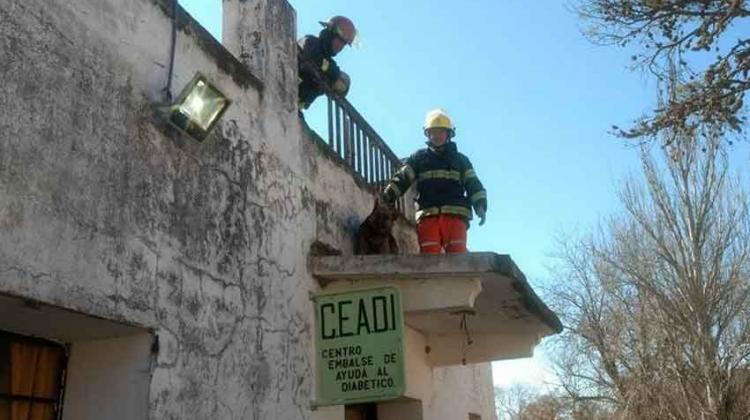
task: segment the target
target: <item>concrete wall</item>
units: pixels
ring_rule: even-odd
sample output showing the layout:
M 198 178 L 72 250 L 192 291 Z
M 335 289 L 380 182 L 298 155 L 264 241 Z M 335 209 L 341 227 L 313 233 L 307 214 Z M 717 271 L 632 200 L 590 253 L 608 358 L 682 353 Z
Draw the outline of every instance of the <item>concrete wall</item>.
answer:
M 296 91 L 295 12 L 284 0 L 224 0 L 227 50 L 184 13 L 180 12 L 173 87 L 174 95 L 200 70 L 234 101 L 217 128 L 202 144 L 176 134 L 154 117 L 153 105 L 163 101 L 170 51 L 170 7 L 166 0 L 0 0 L 0 156 L 0 293 L 140 327 L 159 337 L 147 387 L 149 419 L 307 419 L 313 397 L 311 293 L 319 288 L 307 269 L 308 252 L 316 241 L 349 254 L 353 248 L 352 232 L 371 209 L 372 196 L 302 131 L 295 106 Z M 405 250 L 415 251 L 414 235 L 407 224 L 400 224 L 398 235 Z M 108 343 L 93 343 L 83 350 L 101 353 Z M 86 372 L 84 360 L 71 360 L 78 372 Z M 453 386 L 450 375 L 436 381 Z
M 273 86 L 282 83 L 271 75 L 260 85 L 197 25 L 182 22 L 178 34 L 174 84 L 176 93 L 198 70 L 204 73 L 234 101 L 214 134 L 201 144 L 171 134 L 152 118 L 152 104 L 162 99 L 169 57 L 170 22 L 165 3 L 149 0 L 0 0 L 0 72 L 4 81 L 0 90 L 0 198 L 0 292 L 30 298 L 102 317 L 153 328 L 161 344 L 150 384 L 150 417 L 157 419 L 307 419 L 311 392 L 309 292 L 317 286 L 306 270 L 307 254 L 316 232 L 315 200 L 303 164 L 302 144 L 292 92 L 282 97 Z M 294 12 L 284 1 L 270 2 L 287 14 L 287 25 L 294 24 Z
M 148 419 L 149 397 L 148 393 L 152 360 L 152 338 L 148 333 L 115 338 L 75 342 L 68 347 L 70 351 L 64 401 L 64 418 L 69 419 L 83 420 L 116 419 Z
M 351 172 L 327 147 L 322 145 L 322 140 L 313 132 L 303 129 L 303 135 L 308 141 L 303 142 L 304 154 L 307 158 L 305 169 L 311 182 L 310 187 L 315 197 L 325 197 L 325 199 L 317 199 L 315 203 L 316 221 L 316 239 L 326 244 L 332 244 L 346 255 L 354 252 L 356 231 L 363 219 L 373 210 L 374 198 L 367 186 L 359 182 L 352 176 Z M 418 253 L 419 249 L 414 227 L 403 218 L 395 224 L 394 234 L 401 253 Z
M 483 420 L 496 420 L 491 364 L 486 363 L 440 368 L 431 368 L 427 363 L 425 351 L 427 343 L 424 335 L 408 326 L 405 331 L 406 337 L 406 361 L 408 382 L 407 387 L 407 397 L 420 401 L 424 419 L 468 419 L 469 413 L 479 414 Z
M 426 418 L 455 419 L 468 418 L 469 413 L 480 415 L 482 420 L 492 420 L 496 419 L 491 367 L 489 363 L 462 366 L 457 366 L 435 369 L 434 374 L 434 383 L 433 392 L 429 403 L 423 404 Z M 456 390 L 462 390 L 458 396 Z

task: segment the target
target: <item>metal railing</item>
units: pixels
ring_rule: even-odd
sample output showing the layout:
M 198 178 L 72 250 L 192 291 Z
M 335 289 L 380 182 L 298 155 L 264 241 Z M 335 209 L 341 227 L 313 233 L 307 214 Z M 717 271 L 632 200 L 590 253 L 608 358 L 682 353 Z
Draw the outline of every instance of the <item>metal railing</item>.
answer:
M 382 191 L 393 174 L 400 168 L 403 163 L 370 125 L 352 105 L 347 100 L 329 92 L 328 97 L 328 146 L 362 181 L 372 189 L 374 193 Z M 414 221 L 414 206 L 407 197 L 401 197 L 396 203 L 397 208 L 407 220 Z
M 353 174 L 375 194 L 383 190 L 390 178 L 401 167 L 402 162 L 385 142 L 362 116 L 346 99 L 336 94 L 329 85 L 317 66 L 312 61 L 303 61 L 301 48 L 298 52 L 301 67 L 314 74 L 321 89 L 325 92 L 328 103 L 328 113 L 327 117 L 328 135 L 327 145 L 334 156 L 339 158 L 347 166 L 352 170 Z M 415 208 L 409 196 L 405 195 L 395 202 L 397 207 L 407 220 L 414 221 L 415 217 Z

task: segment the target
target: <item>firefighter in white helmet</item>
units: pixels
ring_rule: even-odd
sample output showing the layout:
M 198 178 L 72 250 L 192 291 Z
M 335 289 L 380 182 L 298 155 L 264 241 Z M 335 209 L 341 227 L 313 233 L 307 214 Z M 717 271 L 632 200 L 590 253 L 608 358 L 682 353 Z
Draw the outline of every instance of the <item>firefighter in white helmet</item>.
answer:
M 467 229 L 472 218 L 472 209 L 480 219 L 479 226 L 484 225 L 487 207 L 487 194 L 468 158 L 457 150 L 456 144 L 452 140 L 457 132 L 449 116 L 442 109 L 436 109 L 427 114 L 423 128 L 428 147 L 420 150 L 410 156 L 389 182 L 382 194 L 381 200 L 392 205 L 412 184 L 417 183 L 417 232 L 421 253 L 466 252 Z
M 351 82 L 349 76 L 340 70 L 333 58 L 347 46 L 356 41 L 357 31 L 352 21 L 344 16 L 334 16 L 326 22 L 320 22 L 323 27 L 318 37 L 308 35 L 299 40 L 300 53 L 299 58 L 299 109 L 307 109 L 314 100 L 325 92 L 323 84 L 327 84 L 333 92 L 344 97 L 348 92 Z

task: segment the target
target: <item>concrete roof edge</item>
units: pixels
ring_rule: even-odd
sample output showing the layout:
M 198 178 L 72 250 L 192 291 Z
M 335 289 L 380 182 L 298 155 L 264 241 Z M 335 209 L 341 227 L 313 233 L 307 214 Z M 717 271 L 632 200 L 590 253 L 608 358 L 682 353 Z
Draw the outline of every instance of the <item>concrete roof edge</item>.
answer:
M 501 268 L 500 272 L 516 280 L 514 287 L 521 294 L 526 309 L 540 317 L 543 322 L 555 333 L 559 333 L 563 331 L 563 326 L 559 318 L 539 297 L 528 282 L 525 275 L 517 266 L 508 254 L 499 254 L 489 253 L 494 254 L 498 262 L 497 267 Z
M 313 257 L 312 274 L 323 284 L 338 278 L 365 275 L 370 276 L 393 276 L 399 270 L 408 275 L 421 274 L 444 273 L 459 276 L 496 273 L 513 279 L 513 287 L 519 294 L 526 310 L 538 317 L 553 333 L 560 333 L 563 329 L 562 323 L 554 312 L 548 308 L 531 287 L 522 271 L 518 268 L 509 255 L 490 252 L 478 252 L 480 253 L 429 255 L 420 254 L 410 255 L 361 255 Z M 382 269 L 391 265 L 391 270 Z M 446 265 L 456 270 L 445 269 Z M 455 259 L 455 265 L 451 260 Z

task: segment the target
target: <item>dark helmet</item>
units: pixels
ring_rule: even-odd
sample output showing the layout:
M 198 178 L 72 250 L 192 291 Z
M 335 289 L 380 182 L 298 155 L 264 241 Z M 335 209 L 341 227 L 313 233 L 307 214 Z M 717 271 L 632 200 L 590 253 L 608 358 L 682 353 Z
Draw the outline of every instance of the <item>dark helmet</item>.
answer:
M 342 16 L 333 16 L 326 22 L 320 22 L 321 25 L 343 40 L 346 44 L 350 45 L 357 39 L 357 31 L 355 26 L 349 18 Z

